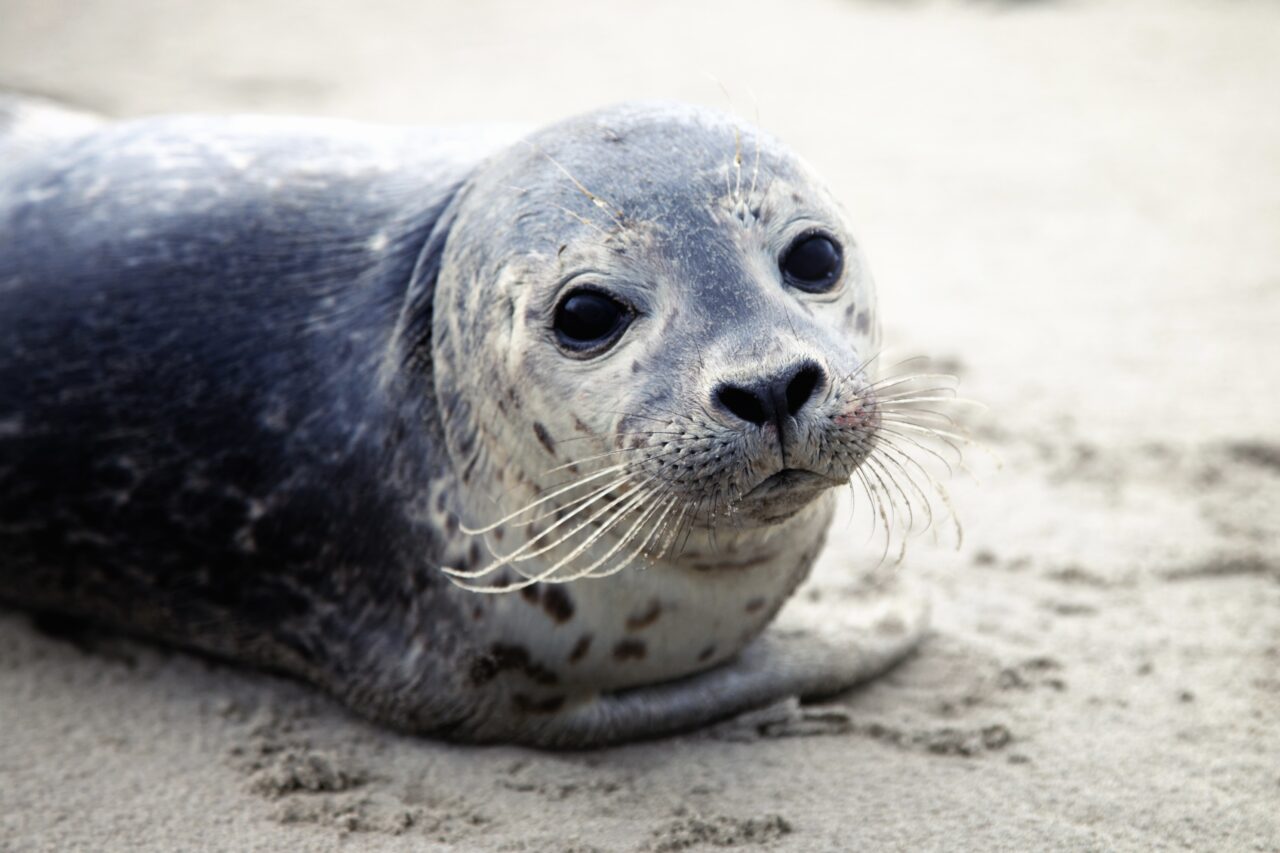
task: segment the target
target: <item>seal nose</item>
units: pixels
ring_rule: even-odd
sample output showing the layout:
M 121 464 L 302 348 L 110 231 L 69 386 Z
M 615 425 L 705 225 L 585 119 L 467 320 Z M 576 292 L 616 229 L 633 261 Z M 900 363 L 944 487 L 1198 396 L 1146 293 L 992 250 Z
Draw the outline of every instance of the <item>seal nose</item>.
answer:
M 795 416 L 806 405 L 825 376 L 823 369 L 811 361 L 805 361 L 771 377 L 763 377 L 753 383 L 741 385 L 724 383 L 715 390 L 715 398 L 723 407 L 741 420 L 758 425 L 778 420 L 785 415 Z

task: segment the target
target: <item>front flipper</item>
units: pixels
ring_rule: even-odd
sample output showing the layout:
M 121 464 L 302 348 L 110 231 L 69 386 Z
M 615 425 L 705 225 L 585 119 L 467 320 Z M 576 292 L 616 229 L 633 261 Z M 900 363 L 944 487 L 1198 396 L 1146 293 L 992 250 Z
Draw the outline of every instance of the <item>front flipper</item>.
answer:
M 537 720 L 525 718 L 529 725 L 511 739 L 539 746 L 565 748 L 591 747 L 685 731 L 788 698 L 817 699 L 838 694 L 887 670 L 910 653 L 924 637 L 928 620 L 928 601 L 920 591 L 900 590 L 850 602 L 816 604 L 794 600 L 786 606 L 775 624 L 734 659 L 713 670 L 671 682 L 597 696 Z

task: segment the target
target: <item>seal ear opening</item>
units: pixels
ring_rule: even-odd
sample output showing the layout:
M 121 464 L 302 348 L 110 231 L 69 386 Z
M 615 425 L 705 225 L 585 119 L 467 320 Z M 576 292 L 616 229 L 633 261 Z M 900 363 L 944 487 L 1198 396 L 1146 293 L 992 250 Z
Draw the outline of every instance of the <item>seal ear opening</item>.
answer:
M 432 348 L 433 302 L 437 281 L 442 267 L 444 250 L 462 199 L 465 195 L 465 182 L 461 181 L 451 186 L 434 207 L 436 218 L 412 272 L 399 317 L 393 342 L 392 358 L 398 362 L 397 368 L 408 368 L 417 375 L 429 376 L 431 372 Z

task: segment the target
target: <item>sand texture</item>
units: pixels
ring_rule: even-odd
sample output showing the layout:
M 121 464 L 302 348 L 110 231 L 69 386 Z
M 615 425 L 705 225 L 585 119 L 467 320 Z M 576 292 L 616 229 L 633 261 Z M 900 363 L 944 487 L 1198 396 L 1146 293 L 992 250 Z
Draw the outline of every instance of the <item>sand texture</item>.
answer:
M 235 110 L 321 114 L 407 123 L 542 122 L 623 98 L 664 97 L 729 107 L 708 71 L 732 93 L 735 106 L 804 153 L 846 203 L 877 274 L 886 331 L 897 352 L 930 354 L 962 378 L 964 393 L 989 405 L 966 425 L 987 446 L 950 485 L 965 537 L 958 551 L 945 530 L 913 540 L 900 572 L 931 590 L 935 628 L 919 654 L 869 687 L 815 707 L 779 706 L 704 732 L 605 751 L 553 754 L 514 748 L 466 748 L 395 734 L 363 722 L 303 685 L 149 645 L 71 631 L 0 610 L 0 849 L 7 851 L 340 850 L 663 851 L 702 850 L 1280 850 L 1280 5 L 1264 2 L 929 2 L 653 3 L 211 2 L 0 1 L 0 86 L 56 96 L 112 115 Z M 839 609 L 875 557 L 862 507 L 842 513 L 807 597 Z

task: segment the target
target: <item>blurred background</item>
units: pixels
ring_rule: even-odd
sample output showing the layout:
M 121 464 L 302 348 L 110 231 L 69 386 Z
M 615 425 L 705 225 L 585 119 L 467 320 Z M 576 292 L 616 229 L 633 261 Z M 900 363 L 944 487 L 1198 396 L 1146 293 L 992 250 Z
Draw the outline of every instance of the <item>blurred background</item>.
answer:
M 679 755 L 665 742 L 590 757 L 529 758 L 510 749 L 474 752 L 370 730 L 274 682 L 136 651 L 137 670 L 82 659 L 8 618 L 0 641 L 0 732 L 28 731 L 28 738 L 1 738 L 0 845 L 54 839 L 55 848 L 148 836 L 158 850 L 253 841 L 264 849 L 336 849 L 345 815 L 401 831 L 365 836 L 391 848 L 429 824 L 447 849 L 561 849 L 574 836 L 580 851 L 762 839 L 784 849 L 945 849 L 949 842 L 992 849 L 1280 849 L 1280 319 L 1280 5 L 1266 0 L 1171 0 L 650 2 L 326 0 L 0 0 L 0 89 L 31 92 L 118 117 L 186 111 L 300 113 L 399 123 L 547 122 L 622 99 L 680 99 L 735 112 L 762 125 L 810 160 L 850 211 L 878 282 L 887 341 L 902 355 L 928 354 L 962 379 L 962 392 L 989 405 L 967 424 L 1001 462 L 951 484 L 966 536 L 958 551 L 924 537 L 909 550 L 904 570 L 934 589 L 936 634 L 913 661 L 835 707 L 853 721 L 844 738 L 794 738 L 762 744 L 691 738 Z M 367 787 L 271 805 L 247 791 L 227 753 L 257 747 L 233 715 L 207 711 L 207 694 L 269 710 L 333 754 L 379 755 Z M 835 529 L 811 596 L 833 600 L 868 553 L 860 527 Z M 146 810 L 159 802 L 169 811 L 161 833 Z M 690 809 L 710 821 L 690 829 Z
M 117 116 L 179 111 L 311 113 L 398 123 L 545 122 L 612 102 L 640 98 L 680 99 L 736 111 L 784 139 L 813 162 L 853 213 L 880 283 L 887 328 L 906 349 L 946 356 L 963 354 L 977 373 L 970 391 L 1019 411 L 1047 405 L 1091 431 L 1132 438 L 1136 416 L 1153 437 L 1187 438 L 1270 431 L 1276 422 L 1258 403 L 1275 390 L 1267 365 L 1280 364 L 1280 341 L 1271 331 L 1280 314 L 1280 173 L 1280 10 L 1271 2 L 1059 2 L 812 0 L 789 2 L 517 2 L 209 0 L 0 0 L 0 87 L 38 92 Z

